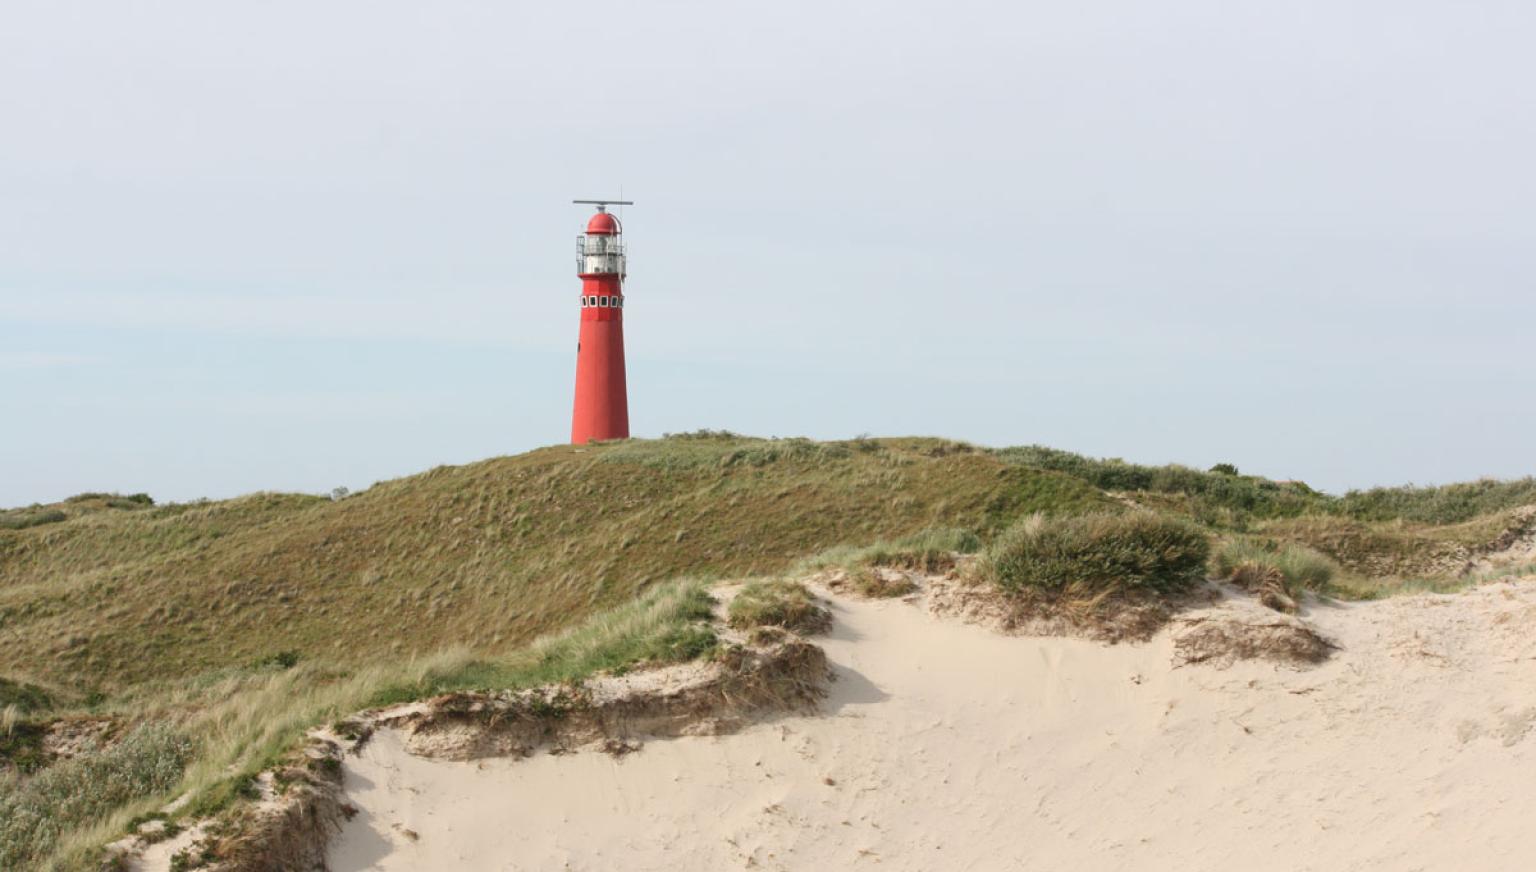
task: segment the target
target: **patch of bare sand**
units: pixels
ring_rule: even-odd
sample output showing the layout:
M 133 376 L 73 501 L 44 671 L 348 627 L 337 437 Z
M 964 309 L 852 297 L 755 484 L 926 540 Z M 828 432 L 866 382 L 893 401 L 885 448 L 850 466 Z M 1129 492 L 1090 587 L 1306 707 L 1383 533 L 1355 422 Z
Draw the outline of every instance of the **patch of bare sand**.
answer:
M 1183 663 L 1176 653 L 1177 624 L 1145 644 L 1108 645 L 1079 639 L 1006 636 L 899 601 L 833 600 L 836 625 L 822 643 L 838 675 L 820 716 L 782 718 L 729 735 L 660 739 L 622 758 L 594 752 L 454 763 L 412 756 L 398 733 L 384 729 L 345 765 L 347 797 L 361 810 L 331 847 L 332 870 L 666 869 L 670 870 L 882 868 L 887 870 L 1100 869 L 1527 869 L 1536 853 L 1536 793 L 1536 584 L 1529 582 L 1361 604 L 1311 607 L 1303 617 L 1339 647 L 1330 659 L 1306 670 L 1252 659 L 1221 668 Z

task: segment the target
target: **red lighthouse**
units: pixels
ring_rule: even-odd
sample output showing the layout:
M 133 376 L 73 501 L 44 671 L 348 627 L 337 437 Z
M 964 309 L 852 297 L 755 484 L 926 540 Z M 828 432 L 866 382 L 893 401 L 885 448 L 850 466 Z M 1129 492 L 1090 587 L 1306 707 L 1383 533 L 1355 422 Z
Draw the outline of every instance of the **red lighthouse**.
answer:
M 574 200 L 578 203 L 595 204 L 598 212 L 589 219 L 584 233 L 578 236 L 578 274 L 582 281 L 581 307 L 574 408 L 571 439 L 573 444 L 584 444 L 591 440 L 621 439 L 629 436 L 622 314 L 624 301 L 623 284 L 627 271 L 621 223 L 605 210 L 609 204 L 630 205 L 630 201 Z

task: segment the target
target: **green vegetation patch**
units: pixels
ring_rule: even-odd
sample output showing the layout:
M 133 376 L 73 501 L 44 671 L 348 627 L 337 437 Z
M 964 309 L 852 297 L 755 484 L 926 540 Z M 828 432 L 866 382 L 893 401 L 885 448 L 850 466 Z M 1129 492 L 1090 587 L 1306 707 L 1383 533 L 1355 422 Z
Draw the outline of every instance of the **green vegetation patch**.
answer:
M 633 464 L 664 470 L 692 470 L 704 468 L 759 467 L 782 462 L 811 465 L 847 459 L 853 454 L 848 447 L 835 443 L 817 442 L 804 438 L 766 439 L 745 437 L 726 431 L 701 430 L 693 433 L 670 435 L 660 440 L 631 439 L 607 447 L 600 456 L 603 462 Z
M 1349 492 L 1339 501 L 1338 512 L 1353 518 L 1368 521 L 1401 520 L 1440 525 L 1460 524 L 1478 517 L 1536 503 L 1536 477 L 1507 481 L 1485 480 L 1434 487 L 1392 487 Z
M 43 724 L 16 716 L 14 708 L 8 707 L 0 712 L 0 772 L 9 769 L 21 774 L 28 774 L 41 769 L 48 764 L 48 756 L 43 747 L 43 739 L 47 731 Z
M 767 626 L 777 627 L 805 635 L 820 633 L 830 629 L 832 618 L 830 612 L 822 606 L 804 585 L 798 582 L 783 580 L 749 582 L 732 600 L 728 609 L 728 623 L 731 627 L 742 630 Z
M 14 705 L 21 712 L 33 713 L 49 709 L 54 703 L 51 694 L 43 688 L 26 682 L 0 677 L 0 710 Z
M 935 439 L 870 439 L 839 443 L 698 434 L 664 439 L 553 447 L 376 484 L 337 502 L 319 496 L 258 494 L 225 501 L 85 512 L 88 502 L 67 504 L 71 522 L 0 534 L 0 620 L 11 643 L 0 647 L 0 673 L 21 670 L 80 694 L 99 689 L 117 696 L 140 685 L 246 666 L 285 651 L 313 663 L 354 668 L 382 660 L 424 658 L 452 643 L 492 658 L 621 604 L 653 585 L 678 577 L 761 577 L 781 574 L 803 557 L 841 544 L 900 540 L 930 528 L 963 527 L 986 539 L 1032 511 L 1061 514 L 1114 507 L 1096 488 L 1065 474 L 1007 464 L 987 452 Z
M 23 509 L 0 512 L 0 529 L 11 530 L 20 530 L 50 524 L 62 522 L 68 519 L 68 515 L 64 511 L 56 509 L 46 510 L 30 510 Z
M 980 568 L 983 575 L 1008 593 L 1040 593 L 1081 597 L 1111 597 L 1144 594 L 1169 595 L 1186 591 L 1202 577 L 1210 549 L 1207 533 L 1187 522 L 1146 512 L 1132 512 L 1059 518 L 1032 517 L 1005 531 L 983 555 Z
M 900 597 L 915 592 L 918 588 L 917 584 L 904 573 L 884 567 L 865 565 L 849 569 L 847 583 L 859 595 L 868 598 L 876 599 Z
M 110 812 L 126 802 L 170 789 L 180 780 L 193 747 L 184 735 L 162 723 L 140 726 L 110 748 L 56 763 L 26 780 L 0 784 L 0 869 L 23 869 L 51 854 L 66 831 Z
M 1225 542 L 1212 556 L 1211 565 L 1213 575 L 1257 595 L 1262 603 L 1279 611 L 1294 612 L 1303 591 L 1330 592 L 1340 567 L 1331 559 L 1307 547 L 1292 543 L 1265 541 L 1244 537 Z
M 1340 570 L 1336 562 L 1312 549 L 1301 545 L 1260 540 L 1244 537 L 1225 542 L 1214 554 L 1211 563 L 1214 576 L 1225 579 L 1233 579 L 1245 570 L 1253 567 L 1270 568 L 1278 572 L 1284 580 L 1286 591 L 1293 595 L 1303 590 L 1326 591 Z
M 1117 459 L 1097 459 L 1042 446 L 1023 446 L 996 450 L 995 455 L 1007 462 L 1067 474 L 1106 491 L 1156 493 L 1180 495 L 1190 499 L 1189 514 L 1216 519 L 1216 509 L 1250 514 L 1257 517 L 1292 517 L 1327 505 L 1329 498 L 1298 482 L 1276 482 L 1262 477 L 1239 475 L 1231 464 L 1219 464 L 1215 470 L 1207 472 L 1177 465 L 1155 466 L 1136 464 Z
M 369 702 L 370 706 L 420 699 L 453 691 L 519 689 L 580 680 L 603 671 L 621 671 L 639 664 L 668 664 L 700 658 L 714 650 L 718 640 L 708 624 L 713 615 L 713 600 L 702 582 L 682 581 L 657 586 L 624 605 L 593 618 L 569 632 L 543 640 L 509 657 L 496 659 L 466 659 L 442 668 L 429 668 L 413 681 L 392 684 L 380 689 Z
M 863 567 L 888 567 L 912 569 L 927 572 L 940 572 L 953 567 L 956 554 L 972 554 L 981 550 L 982 540 L 969 529 L 951 527 L 928 528 L 915 534 L 891 540 L 883 540 L 867 546 L 841 546 L 826 550 L 797 564 L 792 571 L 797 574 L 805 574 L 836 567 L 851 571 Z

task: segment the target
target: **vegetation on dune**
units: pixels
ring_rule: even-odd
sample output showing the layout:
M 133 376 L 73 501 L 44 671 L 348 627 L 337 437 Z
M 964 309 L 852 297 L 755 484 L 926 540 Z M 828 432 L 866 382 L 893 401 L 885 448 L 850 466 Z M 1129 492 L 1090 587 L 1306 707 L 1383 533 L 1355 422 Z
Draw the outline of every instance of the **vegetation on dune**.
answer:
M 1287 592 L 1294 594 L 1304 590 L 1326 591 L 1338 572 L 1339 566 L 1329 558 L 1307 547 L 1289 543 L 1267 542 L 1245 537 L 1228 541 L 1215 551 L 1211 563 L 1213 575 L 1219 578 L 1232 578 L 1246 567 L 1272 568 L 1283 577 Z
M 1484 480 L 1433 487 L 1392 487 L 1350 492 L 1338 501 L 1338 513 L 1363 521 L 1404 521 L 1440 525 L 1460 524 L 1488 515 L 1536 503 L 1536 477 L 1508 481 Z
M 927 529 L 912 535 L 861 546 L 845 545 L 826 550 L 797 563 L 791 573 L 806 574 L 834 567 L 850 570 L 863 567 L 890 567 L 914 569 L 929 572 L 941 571 L 953 565 L 955 554 L 974 554 L 982 548 L 982 540 L 973 532 L 964 528 L 945 527 Z
M 133 819 L 151 813 L 177 796 L 189 795 L 189 803 L 177 814 L 198 817 L 214 814 L 240 798 L 254 795 L 254 776 L 273 765 L 301 739 L 306 729 L 343 718 L 365 708 L 466 690 L 514 690 L 582 679 L 601 671 L 621 671 L 645 663 L 669 663 L 710 656 L 718 640 L 706 622 L 712 613 L 712 601 L 703 583 L 686 581 L 658 585 L 621 607 L 596 615 L 566 632 L 547 637 L 506 656 L 495 659 L 457 648 L 414 660 L 386 661 L 355 669 L 306 659 L 290 668 L 250 666 L 154 686 L 144 685 L 111 702 L 109 710 L 161 724 L 186 739 L 185 772 L 168 780 L 141 768 L 127 770 L 113 783 L 126 786 L 91 800 L 93 788 L 83 788 L 85 815 L 59 818 L 59 826 L 42 830 L 47 839 L 34 842 L 56 868 L 94 868 L 99 847 L 122 833 Z M 53 792 L 27 793 L 39 809 L 49 808 Z M 0 798 L 17 788 L 0 782 Z M 44 771 L 51 774 L 65 764 L 59 763 Z
M 54 702 L 52 695 L 45 689 L 36 685 L 3 677 L 0 677 L 0 709 L 14 707 L 21 712 L 37 712 L 51 707 Z
M 19 530 L 49 524 L 61 522 L 69 518 L 63 510 L 10 510 L 0 514 L 0 529 Z
M 1339 570 L 1338 565 L 1328 557 L 1302 545 L 1241 537 L 1224 542 L 1212 556 L 1211 569 L 1214 576 L 1258 595 L 1262 603 L 1281 611 L 1294 612 L 1303 591 L 1323 592 L 1332 590 L 1331 585 Z
M 728 624 L 735 629 L 748 629 L 767 626 L 777 627 L 805 635 L 823 632 L 830 628 L 832 621 L 830 612 L 819 604 L 803 583 L 785 580 L 761 580 L 748 583 L 731 601 L 728 610 Z
M 1230 464 L 1220 464 L 1212 471 L 1206 472 L 1178 465 L 1153 466 L 1130 463 L 1119 459 L 1097 459 L 1041 446 L 1024 446 L 997 450 L 995 454 L 1004 461 L 1032 468 L 1062 472 L 1106 491 L 1171 495 L 1181 496 L 1189 502 L 1184 511 L 1196 518 L 1209 523 L 1245 525 L 1247 516 L 1263 518 L 1291 517 L 1323 508 L 1330 498 L 1299 482 L 1277 482 L 1258 476 L 1240 476 Z
M 1054 518 L 1032 516 L 1007 530 L 985 551 L 979 567 L 982 575 L 1010 594 L 1038 594 L 1084 598 L 1114 598 L 1148 594 L 1165 595 L 1183 593 L 1202 578 L 1209 552 L 1208 534 L 1188 522 L 1147 512 L 1131 512 Z
M 1472 558 L 1528 532 L 1536 520 L 1515 508 L 1536 503 L 1536 480 L 1361 491 L 1336 497 L 1217 464 L 1210 471 L 1093 459 L 1037 446 L 992 450 L 940 439 L 757 439 L 704 431 L 661 439 L 556 447 L 385 482 L 344 499 L 280 493 L 157 507 L 146 495 L 81 494 L 56 504 L 0 512 L 0 673 L 42 683 L 0 682 L 0 809 L 57 807 L 56 824 L 0 824 L 0 839 L 25 846 L 0 859 L 50 857 L 59 868 L 86 868 L 98 847 L 177 795 L 191 794 L 187 815 L 208 814 L 251 792 L 253 777 L 295 746 L 307 728 L 374 706 L 461 690 L 519 689 L 720 651 L 705 583 L 675 578 L 761 577 L 837 569 L 865 596 L 899 595 L 911 589 L 911 572 L 944 572 L 959 554 L 982 552 L 974 571 L 1015 597 L 1076 605 L 1166 598 L 1189 589 L 1206 568 L 1261 593 L 1324 590 L 1355 596 L 1456 586 Z M 180 748 L 174 768 L 142 733 L 104 752 L 47 767 L 40 740 L 50 719 L 88 711 L 143 728 Z M 728 611 L 731 624 L 766 634 L 823 627 L 828 613 L 797 583 L 758 580 L 745 586 Z M 79 802 L 61 794 L 93 772 Z M 1212 557 L 1212 530 L 1226 541 Z
M 46 527 L 0 533 L 0 618 L 14 641 L 0 650 L 0 673 L 23 668 L 41 678 L 111 693 L 163 677 L 240 666 L 290 650 L 304 658 L 346 664 L 430 654 L 450 639 L 476 650 L 501 653 L 624 601 L 659 581 L 684 575 L 772 575 L 806 555 L 842 543 L 897 539 L 934 526 L 963 526 L 988 536 L 1025 512 L 1080 512 L 1108 504 L 1095 488 L 1063 474 L 1008 465 L 985 452 L 946 449 L 939 440 L 875 440 L 829 444 L 708 435 L 574 447 L 562 446 L 386 482 L 338 501 L 316 496 L 258 494 L 229 501 L 98 512 Z
M 1459 575 L 1474 555 L 1497 547 L 1500 540 L 1528 525 L 1513 512 L 1499 512 L 1456 524 L 1434 525 L 1402 521 L 1368 522 L 1340 516 L 1314 515 L 1272 521 L 1256 526 L 1254 532 L 1269 538 L 1302 544 L 1335 560 L 1358 584 L 1375 579 L 1389 580 L 1420 576 Z
M 1188 500 L 1182 507 L 1191 517 L 1216 519 L 1218 510 L 1243 513 L 1237 517 L 1241 524 L 1253 519 L 1294 518 L 1303 515 L 1340 516 L 1368 522 L 1401 521 L 1432 525 L 1451 525 L 1536 503 L 1536 477 L 1508 481 L 1486 480 L 1437 486 L 1382 487 L 1351 491 L 1340 497 L 1319 492 L 1298 481 L 1274 481 L 1261 476 L 1241 475 L 1235 465 L 1220 462 L 1205 472 L 1175 464 L 1156 466 L 1131 463 L 1118 459 L 1097 459 L 1040 445 L 998 449 L 994 453 L 1009 463 L 1065 473 L 1107 491 L 1180 496 Z
M 24 869 L 50 855 L 63 834 L 124 804 L 169 789 L 180 780 L 192 745 L 176 731 L 163 724 L 145 724 L 106 750 L 58 763 L 27 779 L 0 784 L 0 869 Z
M 0 510 L 0 530 L 21 530 L 33 527 L 62 522 L 70 519 L 110 509 L 127 510 L 139 509 L 153 505 L 153 500 L 146 494 L 134 494 L 125 496 L 113 493 L 81 493 L 52 506 L 35 505 L 18 509 Z
M 910 570 L 928 573 L 944 572 L 955 566 L 957 556 L 976 553 L 983 545 L 976 533 L 960 528 L 946 527 L 928 529 L 912 535 L 862 546 L 847 545 L 829 549 L 799 562 L 791 571 L 791 575 L 804 575 L 830 569 L 842 570 L 843 576 L 833 585 L 838 589 L 850 588 L 861 596 L 872 598 L 889 598 L 903 596 L 916 590 L 917 586 L 906 573 L 892 570 Z

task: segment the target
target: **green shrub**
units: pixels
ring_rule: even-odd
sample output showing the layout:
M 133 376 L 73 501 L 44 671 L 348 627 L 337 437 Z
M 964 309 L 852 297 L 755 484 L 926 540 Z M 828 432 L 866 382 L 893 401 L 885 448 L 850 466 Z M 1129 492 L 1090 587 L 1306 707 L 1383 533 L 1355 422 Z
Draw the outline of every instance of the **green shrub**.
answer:
M 1484 480 L 1433 487 L 1392 487 L 1349 492 L 1339 501 L 1338 512 L 1353 518 L 1367 521 L 1404 520 L 1435 524 L 1452 524 L 1465 522 L 1478 516 L 1536 503 L 1536 477 L 1508 481 Z
M 820 605 L 803 584 L 782 580 L 750 582 L 731 601 L 728 611 L 728 624 L 735 629 L 747 629 L 765 626 L 774 626 L 805 634 L 823 632 L 831 626 L 831 614 Z
M 190 742 L 166 725 L 152 724 L 136 728 L 117 744 L 105 750 L 58 762 L 0 794 L 0 869 L 24 869 L 53 850 L 60 835 L 77 826 L 95 820 L 128 801 L 164 792 L 178 784 L 191 751 Z
M 1090 597 L 1144 593 L 1173 594 L 1185 591 L 1201 578 L 1210 551 L 1206 534 L 1190 523 L 1144 511 L 1121 514 L 1097 514 L 1063 518 L 1030 517 L 1004 532 L 984 554 L 980 572 L 1007 592 L 1061 594 Z
M 285 650 L 260 659 L 253 663 L 253 669 L 269 669 L 280 670 L 291 669 L 300 662 L 301 656 L 297 651 Z
M 49 756 L 43 747 L 43 740 L 47 731 L 43 724 L 24 718 L 18 706 L 12 704 L 0 709 L 0 770 L 9 769 L 25 774 L 41 769 L 47 764 Z
M 64 511 L 55 509 L 44 511 L 13 511 L 0 514 L 0 529 L 19 530 L 37 526 L 65 521 L 68 516 Z
M 1237 475 L 1235 466 L 1228 472 L 1229 464 L 1220 464 L 1209 473 L 1177 465 L 1151 466 L 1130 463 L 1117 459 L 1096 459 L 1042 446 L 1023 446 L 997 450 L 994 454 L 1004 461 L 1034 468 L 1058 471 L 1076 477 L 1104 490 L 1179 494 L 1198 499 L 1210 506 L 1244 511 L 1262 517 L 1292 517 L 1327 501 L 1309 489 L 1276 482 L 1261 477 Z
M 36 685 L 0 677 L 0 708 L 15 705 L 21 712 L 37 712 L 53 706 L 53 700 L 45 689 Z
M 1339 569 L 1336 563 L 1325 555 L 1299 544 L 1263 542 L 1250 539 L 1235 539 L 1222 545 L 1213 555 L 1211 566 L 1214 576 L 1230 580 L 1245 566 L 1273 568 L 1283 576 L 1286 592 L 1293 595 L 1303 590 L 1323 591 L 1330 585 Z

